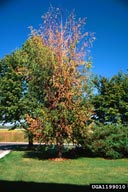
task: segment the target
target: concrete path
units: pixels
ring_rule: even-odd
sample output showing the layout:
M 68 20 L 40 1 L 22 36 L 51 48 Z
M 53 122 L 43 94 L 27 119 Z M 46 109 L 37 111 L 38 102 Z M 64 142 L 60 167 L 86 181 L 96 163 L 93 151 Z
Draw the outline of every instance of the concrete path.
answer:
M 14 149 L 15 149 L 17 145 L 21 145 L 22 147 L 23 144 L 26 145 L 26 143 L 22 143 L 10 142 L 0 142 L 0 159 L 4 157 L 8 154 Z
M 8 154 L 13 150 L 16 149 L 16 148 L 21 146 L 21 147 L 23 146 L 27 146 L 29 144 L 26 142 L 0 142 L 0 159 L 4 157 Z
M 11 152 L 11 150 L 0 150 L 0 160 L 2 158 Z

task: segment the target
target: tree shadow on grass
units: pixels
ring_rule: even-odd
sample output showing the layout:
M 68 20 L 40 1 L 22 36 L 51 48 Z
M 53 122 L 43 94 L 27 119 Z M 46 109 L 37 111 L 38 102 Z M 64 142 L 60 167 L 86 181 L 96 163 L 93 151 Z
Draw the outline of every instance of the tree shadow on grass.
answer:
M 24 156 L 24 158 L 32 158 L 42 160 L 46 160 L 52 158 L 56 158 L 58 157 L 57 150 L 56 146 L 49 148 L 51 147 L 47 146 L 47 150 L 45 150 L 45 146 L 41 146 L 39 150 L 36 148 L 31 149 L 33 150 L 26 150 Z M 72 148 L 67 150 L 66 148 L 64 149 L 62 154 L 62 158 L 71 159 L 76 159 L 80 157 L 92 157 L 92 155 L 88 153 L 88 152 L 81 148 L 75 147 L 76 148 Z
M 13 144 L 9 143 L 11 144 L 2 143 L 0 146 L 0 150 L 16 150 L 21 151 L 28 150 L 28 144 Z
M 0 181 L 0 191 L 3 192 L 26 192 L 24 191 L 31 192 L 83 192 L 90 191 L 89 186 L 72 185 L 70 184 L 62 184 L 46 183 L 41 183 L 31 182 L 15 181 L 8 181 L 2 180 L 4 181 Z

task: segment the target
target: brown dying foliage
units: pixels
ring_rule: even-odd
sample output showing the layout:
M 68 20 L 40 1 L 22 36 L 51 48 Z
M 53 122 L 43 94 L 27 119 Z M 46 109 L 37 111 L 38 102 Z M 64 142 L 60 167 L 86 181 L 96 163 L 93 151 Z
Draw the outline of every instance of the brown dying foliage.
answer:
M 54 62 L 53 65 L 53 73 L 50 77 L 51 84 L 46 83 L 47 87 L 45 87 L 46 91 L 47 91 L 46 98 L 48 104 L 47 106 L 48 110 L 47 121 L 50 121 L 53 126 L 53 139 L 57 138 L 56 139 L 56 143 L 59 145 L 63 145 L 65 136 L 71 139 L 73 138 L 74 129 L 80 127 L 81 134 L 85 133 L 85 123 L 90 119 L 90 115 L 92 111 L 91 106 L 88 102 L 86 105 L 82 105 L 83 98 L 88 96 L 87 90 L 88 86 L 88 79 L 89 77 L 88 72 L 91 64 L 88 62 L 88 58 L 89 50 L 94 40 L 94 33 L 90 33 L 85 30 L 86 19 L 80 19 L 76 20 L 74 12 L 72 12 L 67 18 L 63 17 L 61 10 L 57 8 L 50 7 L 50 9 L 43 17 L 43 23 L 37 31 L 30 26 L 31 32 L 31 36 L 33 39 L 33 43 L 37 45 L 39 48 L 43 46 L 48 48 L 51 52 L 51 56 Z M 38 118 L 34 119 L 27 115 L 26 119 L 31 129 L 38 139 L 44 135 L 42 130 L 46 128 L 41 126 L 42 121 Z M 73 120 L 69 120 L 68 116 L 69 114 L 69 110 L 72 114 Z M 54 118 L 52 111 L 57 110 L 56 114 L 57 118 Z M 51 118 L 50 114 L 53 115 Z

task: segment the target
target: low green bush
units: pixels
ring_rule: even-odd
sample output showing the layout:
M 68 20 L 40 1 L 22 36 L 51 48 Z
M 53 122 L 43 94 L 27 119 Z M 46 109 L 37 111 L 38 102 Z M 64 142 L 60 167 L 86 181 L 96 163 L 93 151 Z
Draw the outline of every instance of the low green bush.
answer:
M 84 147 L 90 150 L 94 156 L 98 156 L 108 158 L 114 158 L 114 159 L 118 158 L 127 157 L 128 155 L 128 126 L 118 125 L 113 124 L 103 125 L 99 124 L 99 125 L 94 126 L 92 135 L 91 135 L 90 139 L 85 142 L 85 146 Z

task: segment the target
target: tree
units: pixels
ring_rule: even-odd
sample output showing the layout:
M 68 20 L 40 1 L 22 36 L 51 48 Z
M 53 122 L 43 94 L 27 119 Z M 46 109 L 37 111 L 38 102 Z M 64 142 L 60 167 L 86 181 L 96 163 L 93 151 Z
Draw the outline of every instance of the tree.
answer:
M 10 55 L 4 57 L 0 62 L 0 105 L 0 119 L 3 124 L 8 122 L 13 124 L 13 129 L 19 126 L 25 129 L 29 140 L 29 146 L 32 146 L 33 141 L 33 136 L 32 132 L 28 129 L 27 130 L 28 126 L 25 120 L 26 114 L 35 117 L 36 113 L 41 107 L 43 102 L 44 96 L 43 90 L 45 87 L 45 82 L 48 83 L 48 77 L 47 73 L 51 73 L 51 64 L 48 69 L 48 62 L 53 63 L 50 61 L 49 52 L 48 48 L 43 46 L 39 47 L 39 43 L 43 41 L 38 37 L 33 37 L 24 43 L 21 49 L 17 50 Z
M 22 65 L 22 63 L 20 59 L 21 57 L 21 51 L 17 51 L 11 55 L 8 55 L 3 58 L 0 62 L 0 119 L 2 122 L 3 123 L 12 122 L 10 123 L 17 124 L 21 120 L 24 113 L 26 109 L 25 108 L 22 98 L 24 97 L 25 91 L 25 83 L 21 75 L 17 73 L 17 67 Z
M 21 74 L 18 70 L 23 68 L 23 66 L 27 63 L 28 57 L 27 59 L 27 54 L 21 49 L 14 51 L 11 55 L 9 55 L 5 56 L 0 62 L 0 119 L 1 123 L 5 124 L 6 123 L 11 123 L 12 125 L 11 129 L 16 129 L 14 128 L 20 127 L 25 128 L 27 131 L 29 146 L 33 146 L 32 137 L 33 139 L 32 133 L 27 130 L 27 126 L 25 126 L 25 117 L 24 115 L 30 111 L 30 105 L 28 105 L 28 100 L 26 96 L 28 88 L 28 82 L 26 81 L 26 77 Z
M 95 109 L 95 113 L 94 117 L 98 120 L 103 123 L 110 123 L 127 124 L 128 122 L 128 93 L 127 89 L 128 85 L 128 75 L 127 73 L 119 72 L 118 74 L 109 79 L 108 79 L 104 77 L 96 77 L 93 82 L 98 91 L 98 94 L 94 95 L 92 102 L 94 105 Z
M 48 143 L 53 143 L 57 144 L 58 148 L 58 156 L 61 157 L 62 155 L 62 148 L 65 141 L 66 140 L 78 143 L 77 137 L 79 132 L 80 137 L 81 136 L 87 133 L 90 127 L 88 126 L 92 112 L 92 108 L 89 102 L 88 81 L 89 77 L 88 74 L 91 64 L 88 60 L 88 51 L 94 39 L 94 33 L 84 32 L 85 19 L 80 19 L 76 20 L 73 12 L 66 19 L 62 18 L 62 13 L 60 9 L 51 7 L 49 11 L 43 16 L 43 24 L 38 31 L 31 27 L 31 38 L 28 40 L 29 44 L 29 49 L 24 48 L 25 51 L 29 50 L 31 53 L 29 62 L 31 67 L 28 67 L 27 65 L 29 74 L 28 77 L 30 78 L 29 83 L 30 96 L 34 95 L 38 104 L 38 107 L 34 110 L 34 115 L 31 113 L 26 115 L 26 120 L 29 126 L 29 128 L 35 136 L 38 141 Z M 86 100 L 86 104 L 83 105 L 83 100 Z M 85 62 L 85 58 L 87 59 Z

